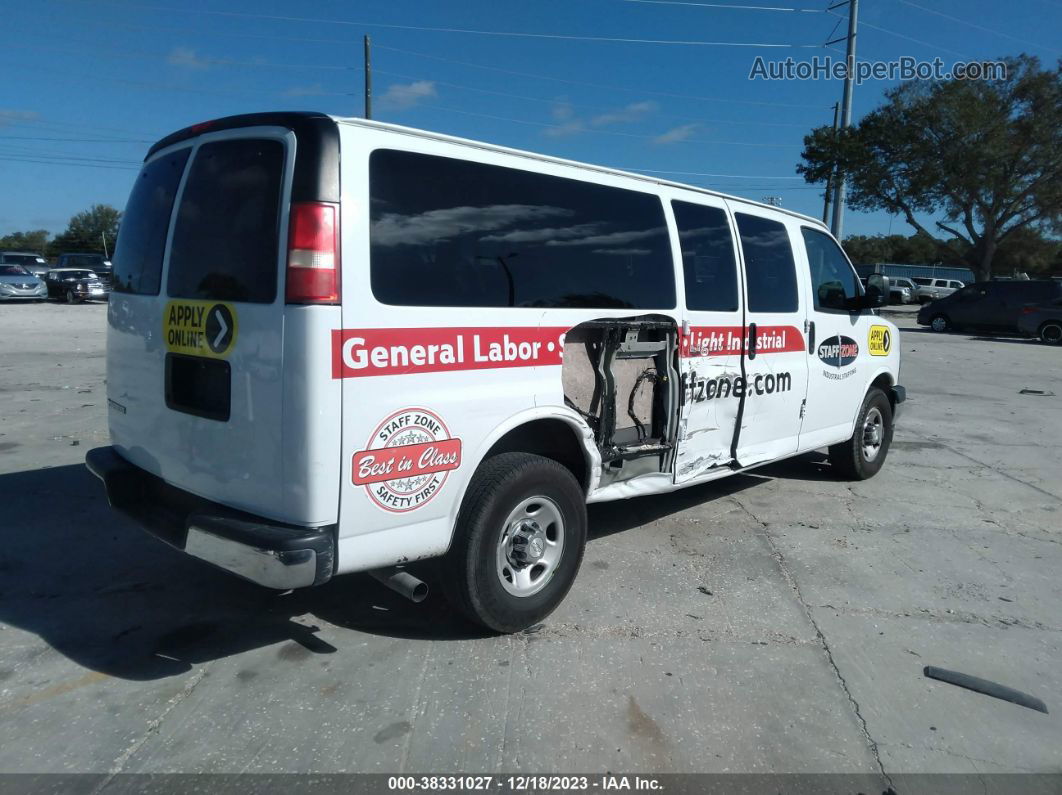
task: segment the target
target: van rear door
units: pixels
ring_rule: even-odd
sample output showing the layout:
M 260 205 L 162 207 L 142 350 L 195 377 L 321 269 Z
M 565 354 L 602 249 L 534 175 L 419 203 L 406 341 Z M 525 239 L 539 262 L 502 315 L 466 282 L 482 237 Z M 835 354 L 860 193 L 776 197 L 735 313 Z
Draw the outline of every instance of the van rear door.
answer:
M 329 414 L 337 425 L 340 386 L 329 379 L 328 330 L 341 325 L 339 305 L 285 305 L 288 230 L 298 137 L 288 124 L 239 124 L 239 116 L 198 135 L 185 136 L 151 155 L 130 198 L 115 254 L 115 287 L 109 307 L 108 391 L 112 440 L 122 457 L 178 487 L 222 504 L 281 521 L 313 525 L 335 522 L 338 509 L 338 476 L 330 480 L 327 472 L 338 469 L 338 445 L 329 442 L 319 419 Z M 315 146 L 306 146 L 306 157 L 315 156 Z

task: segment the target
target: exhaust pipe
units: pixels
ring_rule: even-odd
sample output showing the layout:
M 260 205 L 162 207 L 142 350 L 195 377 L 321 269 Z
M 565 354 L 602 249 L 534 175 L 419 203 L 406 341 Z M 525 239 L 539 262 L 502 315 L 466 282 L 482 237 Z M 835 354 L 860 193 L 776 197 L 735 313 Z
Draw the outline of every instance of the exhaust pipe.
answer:
M 367 571 L 370 576 L 397 593 L 415 603 L 423 602 L 429 591 L 428 585 L 403 569 L 395 568 Z

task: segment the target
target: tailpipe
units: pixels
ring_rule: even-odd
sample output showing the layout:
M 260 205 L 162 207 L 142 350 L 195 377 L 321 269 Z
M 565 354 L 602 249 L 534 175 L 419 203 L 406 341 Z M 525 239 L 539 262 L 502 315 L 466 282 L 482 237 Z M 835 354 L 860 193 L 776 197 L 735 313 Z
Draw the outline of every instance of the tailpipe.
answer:
M 427 584 L 403 569 L 395 568 L 368 571 L 367 573 L 376 580 L 402 596 L 415 603 L 423 602 L 428 595 L 429 589 Z

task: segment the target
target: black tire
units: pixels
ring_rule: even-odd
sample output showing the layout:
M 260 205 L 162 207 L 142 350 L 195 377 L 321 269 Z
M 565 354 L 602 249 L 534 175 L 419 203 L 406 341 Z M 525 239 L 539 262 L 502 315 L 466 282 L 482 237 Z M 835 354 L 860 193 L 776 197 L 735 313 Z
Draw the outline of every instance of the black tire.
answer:
M 939 333 L 944 333 L 953 329 L 953 325 L 949 317 L 945 314 L 941 313 L 937 313 L 930 318 L 930 329 Z
M 485 460 L 473 476 L 460 511 L 452 545 L 444 561 L 442 576 L 444 590 L 452 604 L 471 621 L 499 633 L 512 633 L 536 624 L 550 614 L 566 596 L 579 570 L 585 546 L 587 525 L 585 495 L 572 473 L 554 460 L 526 453 L 503 453 Z M 548 525 L 562 538 L 556 564 L 536 592 L 521 596 L 509 592 L 503 584 L 502 565 L 516 568 L 509 557 L 504 565 L 499 550 L 512 535 L 507 522 L 521 505 L 529 501 L 534 509 L 536 496 L 552 504 L 546 509 L 560 516 L 562 522 Z M 534 565 L 529 564 L 524 568 L 533 573 Z
M 75 304 L 79 302 L 77 298 L 72 290 L 67 290 L 65 294 L 65 299 L 67 304 Z
M 1050 320 L 1041 325 L 1037 335 L 1044 344 L 1055 346 L 1062 345 L 1062 321 L 1054 320 Z
M 829 456 L 832 465 L 839 478 L 846 480 L 864 480 L 873 476 L 881 469 L 887 456 L 893 435 L 893 421 L 891 404 L 885 394 L 880 389 L 872 388 L 868 391 L 858 415 L 853 436 L 844 442 L 829 447 Z M 876 453 L 870 457 L 864 444 L 868 430 L 868 421 L 876 416 L 880 419 L 880 438 Z

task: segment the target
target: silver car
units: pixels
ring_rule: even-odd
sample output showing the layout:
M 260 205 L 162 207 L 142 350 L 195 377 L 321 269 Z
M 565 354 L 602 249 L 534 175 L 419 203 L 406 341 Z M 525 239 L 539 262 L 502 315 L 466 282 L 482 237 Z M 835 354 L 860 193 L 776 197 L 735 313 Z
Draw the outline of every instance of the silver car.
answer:
M 912 277 L 911 281 L 918 287 L 915 296 L 919 303 L 925 304 L 952 294 L 966 285 L 961 281 L 938 278 L 922 277 Z
M 890 301 L 895 303 L 904 304 L 909 304 L 917 301 L 918 286 L 913 283 L 909 278 L 890 276 Z
M 30 273 L 35 276 L 40 277 L 49 269 L 49 267 L 44 257 L 37 253 L 10 251 L 2 251 L 0 254 L 0 264 L 7 265 L 21 265 Z
M 22 265 L 14 264 L 0 264 L 0 301 L 30 300 L 39 301 L 45 300 L 49 294 L 45 283 L 25 269 Z

